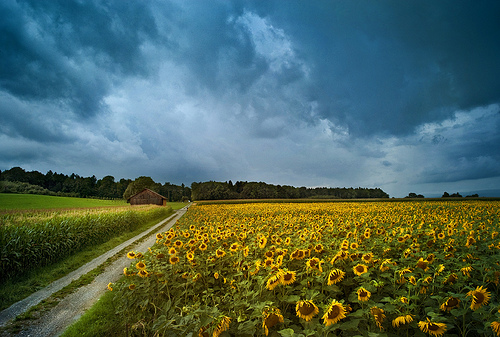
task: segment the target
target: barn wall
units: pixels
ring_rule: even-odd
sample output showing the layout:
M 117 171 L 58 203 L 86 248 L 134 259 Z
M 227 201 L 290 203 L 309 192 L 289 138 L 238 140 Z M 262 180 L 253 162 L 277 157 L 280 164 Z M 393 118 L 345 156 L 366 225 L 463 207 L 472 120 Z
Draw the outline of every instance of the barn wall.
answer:
M 147 190 L 146 190 L 130 198 L 130 204 L 133 205 L 153 204 L 158 205 L 164 205 L 164 199 L 161 198 Z

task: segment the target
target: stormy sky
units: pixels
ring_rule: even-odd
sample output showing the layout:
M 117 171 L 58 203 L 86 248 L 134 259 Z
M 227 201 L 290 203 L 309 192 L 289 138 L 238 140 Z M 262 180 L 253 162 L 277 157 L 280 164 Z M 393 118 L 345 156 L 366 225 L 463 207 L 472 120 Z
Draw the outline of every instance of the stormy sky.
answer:
M 413 192 L 427 196 L 500 189 L 500 1 L 445 0 L 401 1 L 397 0 L 263 1 L 86 1 L 24 1 L 4 0 L 0 2 L 0 170 L 18 166 L 44 173 L 50 170 L 66 174 L 121 178 L 152 177 L 155 181 L 189 185 L 196 181 L 262 181 L 273 184 L 314 187 L 379 187 L 396 198 Z

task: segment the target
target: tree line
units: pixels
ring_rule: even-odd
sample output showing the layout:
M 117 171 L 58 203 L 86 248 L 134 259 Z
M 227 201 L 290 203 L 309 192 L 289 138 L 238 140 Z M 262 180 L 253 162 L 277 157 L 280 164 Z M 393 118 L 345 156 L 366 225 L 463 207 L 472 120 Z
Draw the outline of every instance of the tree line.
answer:
M 152 178 L 144 176 L 139 177 L 134 180 L 126 179 L 115 180 L 114 176 L 106 176 L 98 180 L 94 175 L 90 177 L 83 177 L 73 173 L 70 175 L 49 171 L 45 174 L 35 171 L 26 171 L 18 166 L 0 173 L 0 192 L 43 194 L 91 198 L 117 199 L 122 198 L 127 199 L 136 193 L 148 188 L 164 196 L 170 201 L 205 200 L 252 199 L 342 199 L 377 198 L 389 198 L 389 195 L 379 188 L 333 188 L 323 187 L 311 188 L 269 184 L 262 182 L 237 181 L 234 185 L 231 181 L 225 182 L 193 182 L 190 188 L 183 184 L 179 186 L 167 182 L 163 184 L 155 182 Z
M 4 192 L 42 194 L 89 198 L 117 199 L 122 198 L 126 199 L 144 188 L 148 188 L 166 197 L 170 201 L 189 200 L 191 192 L 189 187 L 173 185 L 168 182 L 164 184 L 154 182 L 152 178 L 148 177 L 140 177 L 134 180 L 128 179 L 121 179 L 117 182 L 114 177 L 109 175 L 97 180 L 94 174 L 92 177 L 82 177 L 76 174 L 67 175 L 49 170 L 46 174 L 36 171 L 26 171 L 19 167 L 14 167 L 8 170 L 0 171 L 0 192 Z
M 220 182 L 210 181 L 208 182 L 193 182 L 191 185 L 191 194 L 192 200 L 216 200 L 239 199 L 301 199 L 305 198 L 330 199 L 380 198 L 389 198 L 388 194 L 379 188 L 337 188 L 320 187 L 316 188 L 296 187 L 284 185 L 274 185 L 261 182 L 254 182 L 238 181 L 233 184 L 232 181 L 226 182 Z

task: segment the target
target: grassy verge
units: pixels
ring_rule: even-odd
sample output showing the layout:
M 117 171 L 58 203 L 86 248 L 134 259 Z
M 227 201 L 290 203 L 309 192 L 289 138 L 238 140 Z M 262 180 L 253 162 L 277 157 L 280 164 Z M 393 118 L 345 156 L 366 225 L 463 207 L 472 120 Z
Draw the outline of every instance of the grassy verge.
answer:
M 4 309 L 16 302 L 25 298 L 40 289 L 45 287 L 54 281 L 77 269 L 86 263 L 153 226 L 161 219 L 157 219 L 144 224 L 134 231 L 121 234 L 102 244 L 91 247 L 72 255 L 65 259 L 55 264 L 35 269 L 20 277 L 15 279 L 10 279 L 0 283 L 0 310 Z M 181 209 L 186 204 L 180 203 L 169 203 L 173 210 Z
M 127 329 L 126 324 L 121 316 L 115 314 L 114 292 L 106 292 L 79 320 L 65 330 L 61 337 L 78 337 L 82 336 L 103 337 L 118 337 L 127 335 L 126 330 Z

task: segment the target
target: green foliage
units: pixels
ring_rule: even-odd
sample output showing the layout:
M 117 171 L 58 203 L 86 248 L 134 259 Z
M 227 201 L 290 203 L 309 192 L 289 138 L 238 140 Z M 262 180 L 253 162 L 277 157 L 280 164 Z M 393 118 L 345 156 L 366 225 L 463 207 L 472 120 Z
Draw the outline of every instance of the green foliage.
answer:
M 144 176 L 140 176 L 142 177 L 139 177 L 129 184 L 123 195 L 123 199 L 127 199 L 131 196 L 141 191 L 146 188 L 150 189 L 158 193 L 159 191 L 160 184 L 155 183 L 153 179 L 149 177 Z
M 220 182 L 210 181 L 208 182 L 192 183 L 191 188 L 192 200 L 217 200 L 240 199 L 300 199 L 308 198 L 335 199 L 388 198 L 388 194 L 378 188 L 328 188 L 324 187 L 318 188 L 312 188 L 275 185 L 269 184 L 262 182 L 243 182 L 239 181 L 234 184 L 231 181 L 227 182 Z
M 108 292 L 90 309 L 82 316 L 80 320 L 68 328 L 61 336 L 66 337 L 117 337 L 126 336 L 125 332 L 126 328 L 123 324 L 122 317 L 114 313 L 113 293 Z

